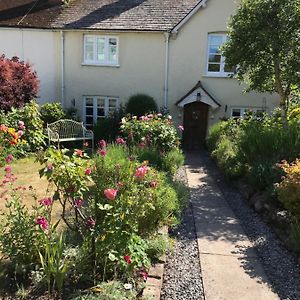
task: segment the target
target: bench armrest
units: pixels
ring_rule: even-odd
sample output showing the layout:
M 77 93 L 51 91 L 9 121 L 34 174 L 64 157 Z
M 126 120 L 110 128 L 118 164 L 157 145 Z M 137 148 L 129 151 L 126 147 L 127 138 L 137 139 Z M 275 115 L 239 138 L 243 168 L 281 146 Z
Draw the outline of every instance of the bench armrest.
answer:
M 49 140 L 54 140 L 52 141 L 59 140 L 59 135 L 58 133 L 53 131 L 48 127 L 47 129 L 48 133 Z
M 83 126 L 83 131 L 84 137 L 88 137 L 93 138 L 94 136 L 94 134 L 92 130 L 89 130 L 84 127 Z

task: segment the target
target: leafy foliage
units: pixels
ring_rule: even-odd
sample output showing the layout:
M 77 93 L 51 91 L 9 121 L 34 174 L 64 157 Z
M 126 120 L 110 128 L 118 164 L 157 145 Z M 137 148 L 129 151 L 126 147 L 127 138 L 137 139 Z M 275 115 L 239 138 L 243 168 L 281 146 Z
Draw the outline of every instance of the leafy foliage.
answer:
M 48 124 L 52 123 L 61 119 L 62 119 L 66 118 L 66 114 L 61 105 L 61 103 L 46 103 L 41 106 L 40 111 L 41 118 L 45 126 Z
M 286 209 L 296 218 L 297 222 L 300 222 L 300 161 L 298 158 L 296 161 L 290 164 L 284 162 L 279 166 L 284 170 L 286 174 L 281 182 L 277 186 L 278 197 Z
M 294 91 L 299 90 L 300 82 L 300 78 L 298 74 L 300 66 L 300 0 L 243 0 L 240 5 L 236 15 L 233 16 L 229 25 L 229 38 L 224 48 L 224 52 L 227 64 L 232 67 L 237 66 L 236 73 L 237 77 L 248 84 L 249 90 L 256 90 L 262 92 L 277 92 L 282 100 L 280 104 L 285 117 L 288 107 L 289 97 Z
M 9 111 L 12 107 L 16 108 L 20 108 L 33 99 L 37 97 L 37 95 L 39 88 L 39 82 L 37 78 L 36 72 L 32 70 L 30 64 L 20 61 L 18 57 L 14 57 L 11 59 L 6 58 L 4 54 L 0 58 L 0 110 Z
M 156 103 L 154 99 L 151 97 L 147 95 L 143 94 L 137 94 L 130 97 L 126 106 L 126 113 L 135 116 L 139 117 L 149 113 L 154 113 L 158 112 L 158 108 Z

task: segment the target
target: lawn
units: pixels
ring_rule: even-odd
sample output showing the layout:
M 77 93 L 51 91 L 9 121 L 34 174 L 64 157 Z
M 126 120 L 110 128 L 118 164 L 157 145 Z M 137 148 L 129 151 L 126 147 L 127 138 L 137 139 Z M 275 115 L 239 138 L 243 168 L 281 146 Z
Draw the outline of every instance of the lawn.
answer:
M 52 195 L 53 187 L 49 186 L 49 184 L 46 178 L 40 178 L 39 171 L 42 167 L 39 162 L 36 161 L 34 156 L 30 156 L 16 161 L 12 164 L 13 174 L 17 175 L 17 179 L 15 183 L 15 187 L 21 186 L 26 187 L 26 190 L 19 192 L 22 193 L 24 203 L 27 207 L 31 207 L 36 204 L 38 204 L 37 201 L 44 198 Z M 4 198 L 0 202 L 0 212 L 6 210 Z M 54 207 L 54 217 L 59 219 L 59 211 L 55 204 Z M 0 187 L 0 196 L 4 193 L 7 187 Z M 4 175 L 4 170 L 1 175 Z M 2 198 L 6 197 L 4 195 Z

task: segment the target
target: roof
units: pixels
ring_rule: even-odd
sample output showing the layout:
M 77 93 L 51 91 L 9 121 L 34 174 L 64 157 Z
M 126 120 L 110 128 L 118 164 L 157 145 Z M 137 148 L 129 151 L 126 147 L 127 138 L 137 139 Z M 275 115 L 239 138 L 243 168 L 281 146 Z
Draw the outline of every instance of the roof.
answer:
M 62 10 L 63 6 L 61 0 L 0 0 L 0 27 L 22 27 L 47 28 L 51 28 L 51 24 L 57 16 Z
M 70 29 L 105 30 L 155 31 L 170 31 L 190 14 L 202 1 L 200 0 L 71 0 L 68 5 L 62 5 L 62 0 L 0 0 L 0 26 L 29 27 L 39 28 Z
M 198 81 L 196 85 L 188 92 L 181 98 L 176 102 L 176 105 L 181 107 L 185 105 L 186 104 L 193 102 L 198 101 L 197 96 L 198 92 L 200 92 L 201 96 L 201 97 L 200 101 L 205 103 L 213 107 L 214 108 L 220 107 L 221 105 L 203 86 L 201 82 L 202 81 Z

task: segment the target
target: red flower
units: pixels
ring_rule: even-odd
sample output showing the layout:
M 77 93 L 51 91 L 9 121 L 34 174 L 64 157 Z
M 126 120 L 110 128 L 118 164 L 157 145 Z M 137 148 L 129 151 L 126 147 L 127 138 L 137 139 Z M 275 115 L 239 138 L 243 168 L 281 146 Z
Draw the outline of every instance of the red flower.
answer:
M 94 219 L 91 217 L 90 216 L 87 220 L 87 225 L 90 227 L 95 227 L 96 223 Z
M 87 168 L 85 171 L 85 175 L 91 175 L 92 171 L 92 169 L 91 168 Z
M 54 167 L 52 163 L 50 163 L 47 165 L 47 169 L 48 171 L 52 171 Z
M 117 192 L 119 192 L 115 189 L 106 189 L 104 192 L 106 198 L 110 200 L 115 200 L 116 196 L 117 196 Z
M 7 156 L 5 160 L 6 160 L 6 164 L 7 162 L 8 164 L 12 162 L 13 158 L 14 158 L 12 154 L 11 154 L 7 155 Z
M 150 185 L 151 188 L 156 188 L 158 184 L 159 183 L 155 180 L 152 180 L 149 185 Z
M 79 198 L 80 199 L 75 199 L 74 203 L 74 207 L 76 208 L 80 208 L 83 204 L 83 199 Z
M 98 152 L 102 157 L 106 156 L 107 152 L 105 149 L 100 149 L 102 150 L 98 150 Z
M 126 144 L 126 142 L 123 138 L 119 137 L 116 139 L 116 143 L 120 145 L 122 145 Z
M 137 168 L 135 172 L 135 176 L 139 178 L 143 178 L 147 173 L 149 169 L 147 166 L 142 166 L 138 168 Z
M 101 148 L 106 148 L 106 141 L 102 139 L 102 140 L 99 141 L 99 144 Z
M 148 276 L 148 274 L 142 267 L 140 274 L 141 277 L 145 280 L 147 280 Z
M 75 149 L 74 153 L 76 156 L 83 157 L 84 153 L 84 151 L 77 149 Z
M 127 255 L 126 256 L 125 254 L 124 259 L 127 263 L 127 264 L 131 264 L 132 263 L 131 256 Z
M 41 216 L 38 216 L 36 222 L 43 230 L 47 230 L 49 226 L 48 222 L 45 217 Z
M 53 204 L 53 200 L 50 198 L 46 198 L 39 200 L 39 202 L 40 204 L 48 207 L 52 205 Z
M 5 165 L 4 171 L 7 173 L 11 173 L 12 171 L 12 167 L 8 165 L 6 167 Z

